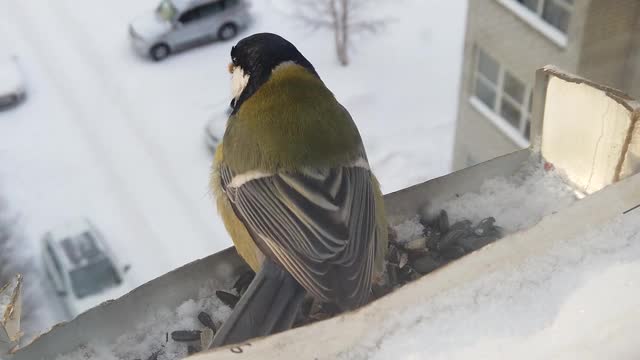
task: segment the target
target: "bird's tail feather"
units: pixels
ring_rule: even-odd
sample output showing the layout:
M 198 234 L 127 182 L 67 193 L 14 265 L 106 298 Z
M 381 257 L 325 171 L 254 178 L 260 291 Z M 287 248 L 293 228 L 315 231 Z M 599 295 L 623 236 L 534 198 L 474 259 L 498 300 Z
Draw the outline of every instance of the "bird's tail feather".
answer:
M 212 345 L 214 347 L 237 343 L 256 337 L 268 335 L 289 329 L 293 324 L 304 299 L 306 291 L 291 275 L 269 259 L 265 259 L 263 266 L 235 307 L 232 313 L 215 335 Z

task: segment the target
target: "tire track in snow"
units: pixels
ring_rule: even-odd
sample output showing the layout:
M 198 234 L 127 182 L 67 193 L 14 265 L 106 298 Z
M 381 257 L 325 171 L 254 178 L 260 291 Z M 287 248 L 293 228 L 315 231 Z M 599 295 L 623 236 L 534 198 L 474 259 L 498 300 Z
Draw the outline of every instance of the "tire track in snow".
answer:
M 87 51 L 84 54 L 88 63 L 95 67 L 95 73 L 99 75 L 112 100 L 117 103 L 118 107 L 126 118 L 125 124 L 129 125 L 131 132 L 141 140 L 155 167 L 183 207 L 192 223 L 198 227 L 203 239 L 208 239 L 212 236 L 209 225 L 212 220 L 193 206 L 188 196 L 179 184 L 174 174 L 168 167 L 169 161 L 162 146 L 155 142 L 152 137 L 145 132 L 144 125 L 139 122 L 138 117 L 129 100 L 125 98 L 115 82 L 116 76 L 110 76 L 109 68 L 96 48 L 92 46 L 93 42 L 86 32 L 80 31 L 74 31 L 74 29 L 80 30 L 83 26 L 74 16 L 70 15 L 70 10 L 66 1 L 62 0 L 54 3 L 60 7 L 53 7 L 61 19 L 67 20 L 59 22 L 65 25 L 65 32 L 75 39 L 77 44 L 86 44 L 79 49 Z
M 115 188 L 118 199 L 130 228 L 142 239 L 157 246 L 161 252 L 149 246 L 148 251 L 159 261 L 167 257 L 174 260 L 165 262 L 171 266 L 176 266 L 184 262 L 190 256 L 178 246 L 183 238 L 191 240 L 202 237 L 202 227 L 194 226 L 193 219 L 174 209 L 171 205 L 184 209 L 186 213 L 192 212 L 191 208 L 184 205 L 184 197 L 174 193 L 168 197 L 167 186 L 153 194 L 154 204 L 146 204 L 136 201 L 142 191 L 146 191 L 153 187 L 158 188 L 158 182 L 167 184 L 169 189 L 175 191 L 176 184 L 168 180 L 163 174 L 167 168 L 158 167 L 158 159 L 154 159 L 147 143 L 138 137 L 141 130 L 131 124 L 131 113 L 122 108 L 122 101 L 115 97 L 105 100 L 105 93 L 99 93 L 93 82 L 83 80 L 92 84 L 90 88 L 81 88 L 82 84 L 73 84 L 73 76 L 66 75 L 65 70 L 83 74 L 102 83 L 108 74 L 101 73 L 98 68 L 87 64 L 86 54 L 78 67 L 71 67 L 56 53 L 66 50 L 49 42 L 52 33 L 43 34 L 43 25 L 37 26 L 35 17 L 27 8 L 27 2 L 11 2 L 15 24 L 24 34 L 39 57 L 46 60 L 40 62 L 59 91 L 61 97 L 72 114 L 72 119 L 83 132 L 91 145 L 91 150 L 101 162 L 101 166 Z M 130 156 L 119 149 L 118 144 L 110 143 L 108 133 L 118 133 L 116 127 L 125 128 L 129 133 L 120 133 L 124 137 L 137 137 L 143 146 Z M 153 215 L 159 210 L 171 211 L 182 219 L 188 225 L 176 230 L 175 224 L 167 224 L 166 218 L 153 220 Z M 136 173 L 136 167 L 148 166 L 150 160 L 152 169 L 145 170 L 152 175 L 153 183 L 141 184 L 139 180 L 135 185 L 130 175 Z M 114 126 L 106 128 L 100 123 L 106 121 L 113 122 Z M 147 160 L 134 164 L 129 157 Z M 193 234 L 193 227 L 199 228 L 200 232 L 199 236 Z M 39 10 L 52 3 L 39 3 Z M 106 95 L 111 95 L 114 91 L 111 86 Z M 166 232 L 174 232 L 173 236 L 169 236 Z M 64 59 L 69 60 L 71 55 Z
M 50 61 L 52 57 L 47 54 L 45 49 L 34 45 L 39 42 L 39 38 L 28 20 L 24 20 L 25 16 L 21 16 L 17 3 L 8 1 L 3 4 L 8 9 L 10 2 L 13 6 L 11 12 L 7 11 L 6 14 L 14 15 L 7 21 L 12 23 L 16 29 L 20 29 L 25 39 L 29 39 L 29 47 L 42 59 L 47 59 L 47 61 L 38 61 L 38 66 L 42 67 L 48 78 L 46 81 L 59 91 L 54 96 L 61 100 L 67 113 L 70 121 L 77 125 L 86 138 L 87 148 L 96 160 L 103 159 L 110 160 L 110 155 L 106 145 L 90 126 L 82 119 L 86 117 L 85 112 L 78 107 L 76 100 L 66 95 L 74 92 L 73 86 L 58 75 L 63 75 L 58 67 L 56 68 L 55 63 Z M 97 161 L 97 165 L 102 171 L 112 186 L 112 190 L 117 197 L 117 202 L 121 204 L 122 218 L 129 225 L 127 229 L 131 230 L 131 235 L 145 239 L 154 239 L 157 235 L 133 200 L 133 196 L 127 187 L 126 182 L 113 165 L 113 161 Z M 167 264 L 171 263 L 162 255 L 157 255 L 157 262 Z

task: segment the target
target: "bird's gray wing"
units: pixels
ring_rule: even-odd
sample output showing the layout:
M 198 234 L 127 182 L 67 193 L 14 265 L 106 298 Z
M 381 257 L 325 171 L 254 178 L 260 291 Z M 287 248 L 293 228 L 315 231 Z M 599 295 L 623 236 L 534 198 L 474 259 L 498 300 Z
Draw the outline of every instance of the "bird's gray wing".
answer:
M 371 174 L 365 159 L 363 164 L 325 169 L 309 169 L 298 172 L 267 174 L 257 172 L 237 175 L 223 164 L 221 171 L 223 189 L 229 198 L 236 213 L 246 226 L 261 249 L 274 257 L 304 287 L 319 300 L 336 303 L 343 308 L 351 308 L 361 305 L 367 300 L 371 285 L 376 243 L 375 202 Z

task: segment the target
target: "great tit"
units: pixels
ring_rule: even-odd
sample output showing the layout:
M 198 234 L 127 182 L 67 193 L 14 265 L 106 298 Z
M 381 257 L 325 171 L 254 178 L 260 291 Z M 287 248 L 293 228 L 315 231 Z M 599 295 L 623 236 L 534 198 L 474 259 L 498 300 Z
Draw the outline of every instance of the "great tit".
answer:
M 360 134 L 350 115 L 325 85 L 312 65 L 290 42 L 275 34 L 261 33 L 242 39 L 232 49 L 229 70 L 232 75 L 232 110 L 222 142 L 216 149 L 211 184 L 219 212 L 239 254 L 257 274 L 231 315 L 216 335 L 213 346 L 240 342 L 252 337 L 263 336 L 290 328 L 306 293 L 310 294 L 316 301 L 333 304 L 343 311 L 353 309 L 367 302 L 374 279 L 381 276 L 387 244 L 387 226 L 382 195 L 379 185 L 370 168 Z

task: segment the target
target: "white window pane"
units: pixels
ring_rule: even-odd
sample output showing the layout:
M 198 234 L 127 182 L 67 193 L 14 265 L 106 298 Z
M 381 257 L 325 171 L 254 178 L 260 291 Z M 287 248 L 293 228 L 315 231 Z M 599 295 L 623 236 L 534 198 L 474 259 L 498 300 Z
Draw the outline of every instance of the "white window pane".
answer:
M 508 94 L 512 99 L 516 101 L 520 104 L 522 104 L 524 99 L 525 85 L 509 73 L 505 71 L 504 80 L 504 85 L 503 89 L 504 93 Z
M 485 76 L 485 78 L 489 80 L 495 84 L 497 84 L 498 75 L 499 69 L 499 65 L 497 61 L 496 61 L 483 51 L 479 49 L 478 52 L 478 71 Z
M 489 86 L 479 78 L 476 78 L 475 92 L 475 96 L 488 106 L 489 108 L 493 110 L 495 105 L 496 93 L 494 89 Z
M 567 33 L 569 21 L 570 14 L 566 9 L 561 6 L 557 4 L 556 0 L 547 0 L 545 2 L 542 16 L 544 20 L 556 28 L 564 33 Z
M 529 9 L 534 12 L 537 12 L 538 6 L 538 2 L 541 0 L 516 0 L 520 3 Z
M 520 124 L 521 113 L 520 109 L 509 102 L 503 99 L 500 109 L 500 113 L 501 117 L 508 121 L 513 127 L 519 130 L 520 129 L 519 122 Z

